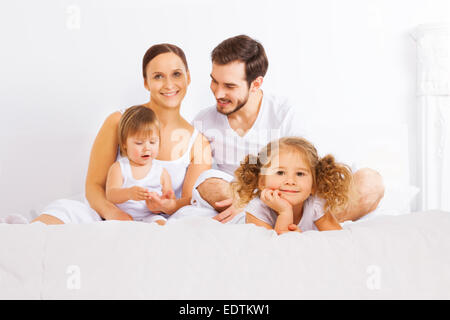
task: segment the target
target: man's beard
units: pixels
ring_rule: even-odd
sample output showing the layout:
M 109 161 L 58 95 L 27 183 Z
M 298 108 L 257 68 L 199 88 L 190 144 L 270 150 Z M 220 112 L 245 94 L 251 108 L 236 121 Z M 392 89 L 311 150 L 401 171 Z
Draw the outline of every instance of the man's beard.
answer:
M 226 113 L 221 111 L 217 108 L 217 110 L 218 112 L 227 116 L 228 116 L 236 112 L 242 108 L 247 102 L 249 97 L 249 94 L 247 94 L 247 96 L 243 102 L 242 102 L 238 100 L 238 105 L 231 111 Z

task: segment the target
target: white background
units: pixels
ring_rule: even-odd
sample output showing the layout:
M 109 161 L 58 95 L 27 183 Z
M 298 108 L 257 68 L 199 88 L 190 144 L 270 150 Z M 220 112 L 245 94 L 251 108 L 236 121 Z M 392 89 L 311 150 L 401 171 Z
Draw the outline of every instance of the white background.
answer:
M 191 72 L 192 82 L 182 108 L 182 114 L 190 121 L 199 110 L 215 103 L 209 88 L 210 51 L 225 38 L 244 33 L 262 42 L 269 58 L 269 70 L 264 83 L 264 90 L 289 97 L 298 108 L 308 108 L 312 123 L 335 124 L 345 123 L 407 125 L 409 132 L 410 183 L 417 185 L 416 46 L 411 34 L 419 24 L 450 21 L 450 0 L 377 0 L 263 1 L 160 0 L 46 1 L 19 0 L 1 3 L 0 8 L 0 104 L 1 108 L 0 125 L 0 216 L 15 213 L 32 215 L 50 201 L 82 193 L 90 149 L 96 134 L 106 116 L 120 108 L 148 101 L 148 95 L 143 86 L 141 59 L 147 48 L 156 43 L 167 42 L 178 45 L 185 51 Z M 366 143 L 355 133 L 353 146 Z

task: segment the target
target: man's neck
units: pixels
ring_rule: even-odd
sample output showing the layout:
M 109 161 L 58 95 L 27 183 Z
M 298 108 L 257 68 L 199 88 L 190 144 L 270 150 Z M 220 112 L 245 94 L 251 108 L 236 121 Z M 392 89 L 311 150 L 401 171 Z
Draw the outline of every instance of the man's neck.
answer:
M 253 125 L 257 118 L 260 108 L 263 96 L 263 92 L 260 88 L 257 92 L 250 94 L 247 103 L 239 110 L 233 113 L 227 117 L 231 127 L 241 136 L 245 135 L 245 134 Z

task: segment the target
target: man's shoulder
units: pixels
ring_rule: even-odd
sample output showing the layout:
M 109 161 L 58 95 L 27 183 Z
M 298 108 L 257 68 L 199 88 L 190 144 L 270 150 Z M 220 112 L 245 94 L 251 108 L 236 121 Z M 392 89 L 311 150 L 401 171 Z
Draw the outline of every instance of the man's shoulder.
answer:
M 288 117 L 291 115 L 294 110 L 293 104 L 291 100 L 285 96 L 279 95 L 275 95 L 271 93 L 264 93 L 264 107 L 266 108 L 265 112 L 267 112 L 272 120 L 277 120 L 281 123 Z
M 213 119 L 218 113 L 214 104 L 213 106 L 207 107 L 199 111 L 195 117 L 194 118 L 193 122 L 196 121 L 207 121 Z

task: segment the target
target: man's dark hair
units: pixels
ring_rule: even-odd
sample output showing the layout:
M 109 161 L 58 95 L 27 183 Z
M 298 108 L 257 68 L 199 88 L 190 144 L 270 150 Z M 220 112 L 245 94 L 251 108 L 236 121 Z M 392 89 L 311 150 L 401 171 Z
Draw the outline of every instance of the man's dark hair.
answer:
M 212 62 L 221 65 L 225 65 L 234 61 L 245 62 L 246 80 L 249 87 L 256 78 L 260 76 L 264 77 L 268 68 L 268 60 L 262 44 L 246 35 L 240 35 L 225 40 L 218 45 L 211 53 Z

